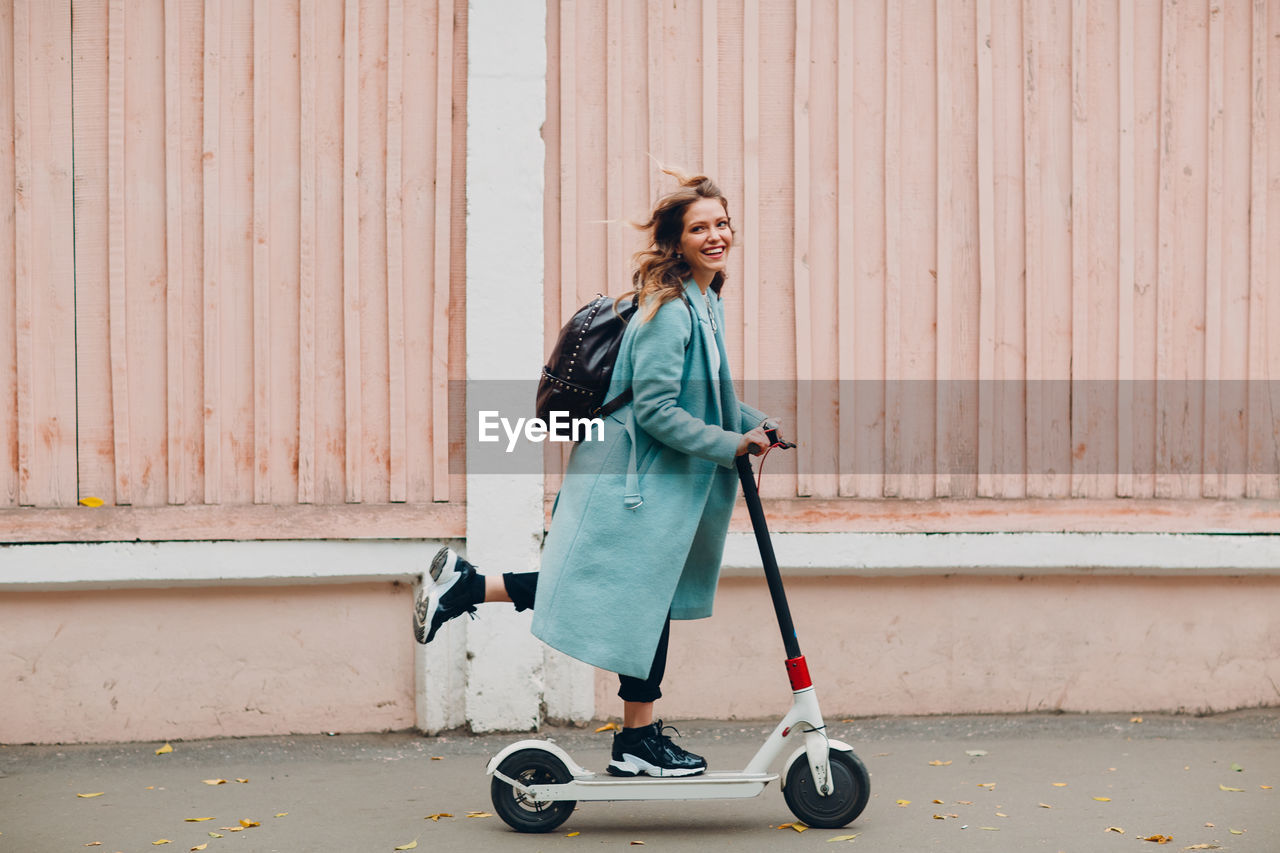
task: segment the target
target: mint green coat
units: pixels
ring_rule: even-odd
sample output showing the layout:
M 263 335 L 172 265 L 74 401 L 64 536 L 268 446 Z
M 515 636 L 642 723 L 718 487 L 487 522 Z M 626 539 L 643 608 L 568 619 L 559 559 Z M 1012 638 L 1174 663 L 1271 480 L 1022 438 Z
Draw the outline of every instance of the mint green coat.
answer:
M 604 439 L 579 443 L 572 452 L 544 548 L 532 626 L 533 633 L 549 645 L 594 666 L 639 678 L 647 677 L 668 611 L 673 619 L 696 619 L 711 616 L 727 528 L 739 485 L 733 459 L 742 434 L 760 424 L 766 415 L 737 401 L 723 340 L 723 305 L 717 296 L 710 294 L 717 332 L 712 337 L 702 294 L 692 279 L 685 285 L 696 319 L 681 299 L 666 302 L 648 322 L 641 321 L 642 308 L 625 331 L 607 400 L 631 386 L 635 399 L 605 419 Z M 719 371 L 712 375 L 712 345 L 719 350 Z

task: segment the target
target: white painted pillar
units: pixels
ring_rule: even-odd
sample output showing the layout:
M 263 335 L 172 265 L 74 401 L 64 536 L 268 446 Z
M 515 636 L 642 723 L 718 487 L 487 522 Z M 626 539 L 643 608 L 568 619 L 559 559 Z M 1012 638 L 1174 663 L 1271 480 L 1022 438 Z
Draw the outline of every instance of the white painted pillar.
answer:
M 476 414 L 472 391 L 485 384 L 515 379 L 527 384 L 529 411 L 510 414 L 532 415 L 533 389 L 543 358 L 543 211 L 545 148 L 541 134 L 546 115 L 546 4 L 487 0 L 470 0 L 468 28 L 467 267 L 467 328 L 468 430 L 475 430 Z M 475 622 L 460 618 L 423 654 L 427 696 L 420 715 L 428 732 L 465 723 L 474 731 L 523 730 L 539 726 L 544 709 L 553 717 L 588 719 L 592 714 L 590 669 L 566 662 L 530 635 L 531 613 L 493 605 L 482 607 Z M 468 467 L 466 556 L 486 573 L 533 570 L 539 567 L 543 525 L 543 478 L 540 466 L 536 473 L 495 472 Z

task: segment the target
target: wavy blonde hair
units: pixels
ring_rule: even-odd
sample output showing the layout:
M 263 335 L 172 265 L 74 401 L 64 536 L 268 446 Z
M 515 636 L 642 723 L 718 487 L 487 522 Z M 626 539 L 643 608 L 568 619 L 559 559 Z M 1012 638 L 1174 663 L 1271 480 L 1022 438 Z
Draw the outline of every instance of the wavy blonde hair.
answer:
M 718 186 L 709 178 L 703 175 L 689 176 L 670 168 L 662 168 L 663 172 L 677 179 L 679 186 L 659 199 L 646 221 L 631 224 L 648 234 L 648 245 L 633 256 L 633 293 L 624 298 L 637 296 L 641 305 L 645 306 L 641 322 L 651 319 L 663 303 L 680 298 L 684 283 L 693 274 L 689 265 L 678 253 L 683 232 L 685 212 L 690 205 L 701 198 L 719 200 L 729 216 L 728 202 Z M 711 288 L 718 296 L 725 281 L 725 273 L 719 272 L 712 281 Z

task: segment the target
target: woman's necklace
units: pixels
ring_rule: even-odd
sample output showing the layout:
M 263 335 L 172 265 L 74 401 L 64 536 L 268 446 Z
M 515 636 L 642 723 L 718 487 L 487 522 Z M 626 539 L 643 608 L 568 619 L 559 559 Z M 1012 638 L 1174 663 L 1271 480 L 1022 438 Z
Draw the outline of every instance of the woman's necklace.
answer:
M 713 333 L 717 331 L 716 323 L 708 291 L 704 291 L 703 294 L 708 316 Z

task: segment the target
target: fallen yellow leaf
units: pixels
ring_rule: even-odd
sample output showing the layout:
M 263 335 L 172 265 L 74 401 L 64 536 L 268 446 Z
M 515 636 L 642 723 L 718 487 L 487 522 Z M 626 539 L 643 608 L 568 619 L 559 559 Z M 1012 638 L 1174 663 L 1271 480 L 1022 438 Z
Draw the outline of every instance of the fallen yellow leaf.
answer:
M 595 733 L 602 733 L 612 731 L 620 731 L 621 727 L 615 722 L 612 721 L 600 727 L 595 729 Z
M 1272 790 L 1274 786 L 1268 785 L 1260 785 L 1259 787 L 1264 790 Z
M 1092 799 L 1099 802 L 1110 802 L 1112 798 L 1106 797 L 1102 797 L 1096 796 Z
M 1067 787 L 1069 783 L 1061 782 L 1055 782 L 1051 784 L 1055 787 Z
M 155 750 L 155 755 L 160 755 L 172 753 L 174 750 L 170 743 L 166 742 L 163 746 Z
M 630 842 L 630 846 L 641 846 L 645 845 L 645 841 L 634 840 Z
M 79 798 L 93 798 L 101 796 L 106 792 L 94 792 L 92 793 L 78 793 L 76 796 Z
M 1120 834 L 1124 834 L 1125 830 L 1119 827 L 1111 826 L 1113 827 L 1109 827 L 1104 831 L 1111 832 L 1115 832 Z
M 473 811 L 468 813 L 467 818 L 485 818 L 490 817 L 493 815 L 487 812 L 481 811 Z
M 210 831 L 208 833 L 209 837 L 220 838 L 224 837 L 222 834 Z
M 211 817 L 195 817 L 193 818 L 186 818 L 184 822 L 202 822 L 212 820 L 215 818 Z
M 87 843 L 81 846 L 88 847 L 102 846 L 103 842 L 99 841 Z
M 809 826 L 801 822 L 797 822 L 792 823 L 790 828 L 797 832 L 803 832 L 808 830 Z
M 1135 716 L 1130 719 L 1130 723 L 1137 723 L 1139 724 L 1145 722 L 1141 716 Z
M 437 813 L 423 818 L 437 822 L 442 818 L 451 818 L 454 816 L 450 813 Z
M 980 827 L 981 830 L 990 831 L 1000 831 L 998 827 L 986 826 L 982 826 L 984 827 Z
M 859 836 L 857 834 L 846 835 L 836 836 L 828 839 L 828 842 L 838 842 L 851 841 Z
M 1229 832 L 1234 835 L 1244 835 L 1245 831 L 1233 829 L 1229 829 Z
M 1219 845 L 1208 843 L 1199 844 L 1193 845 L 1183 848 L 1185 850 L 1198 850 L 1221 849 Z
M 943 820 L 947 819 L 942 815 L 938 814 L 934 814 L 933 813 L 932 818 L 936 820 Z
M 405 850 L 409 850 L 416 849 L 418 845 L 416 838 L 415 840 L 406 844 L 398 846 L 393 849 L 399 851 Z
M 994 789 L 998 783 L 992 782 L 990 783 L 978 783 L 978 787 L 986 788 L 990 790 Z
M 911 800 L 899 799 L 896 802 L 899 807 L 904 807 L 910 804 Z
M 236 778 L 235 782 L 240 783 L 248 783 L 250 779 L 246 778 Z
M 202 780 L 204 784 L 211 785 L 216 785 L 227 784 L 227 779 L 206 779 Z
M 1220 784 L 1219 787 L 1221 791 L 1228 792 L 1244 792 L 1244 789 L 1235 787 L 1230 787 Z
M 96 508 L 104 505 L 104 501 L 100 498 L 92 496 L 87 496 L 77 501 L 80 505 L 91 508 Z
M 239 822 L 242 828 L 247 828 L 256 827 L 260 826 L 260 822 L 247 819 L 240 819 Z
M 163 845 L 172 843 L 171 840 L 163 838 L 152 842 L 152 845 L 155 846 Z
M 939 760 L 933 760 L 929 762 L 929 766 L 948 766 L 953 762 L 949 760 L 945 761 Z
M 194 852 L 195 851 L 202 851 L 208 849 L 208 842 L 190 848 L 190 851 Z
M 289 812 L 280 812 L 282 813 L 277 813 L 273 816 L 277 818 L 281 818 L 287 816 L 288 816 Z
M 575 831 L 567 834 L 566 837 L 575 837 L 580 835 L 580 831 Z
M 996 815 L 998 817 L 1006 818 L 1009 816 L 1006 814 L 1001 812 L 997 812 Z
M 1142 838 L 1141 840 L 1161 844 L 1165 844 L 1169 843 L 1173 840 L 1171 836 L 1167 836 L 1158 834 L 1151 836 Z
M 440 761 L 444 759 L 444 757 L 442 756 L 432 756 L 430 760 L 435 761 Z
M 1041 808 L 1047 809 L 1051 809 L 1054 807 L 1050 805 L 1042 802 L 1037 805 Z

